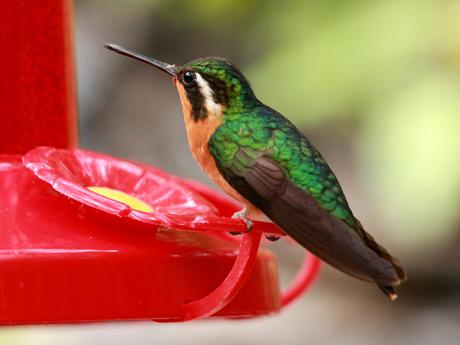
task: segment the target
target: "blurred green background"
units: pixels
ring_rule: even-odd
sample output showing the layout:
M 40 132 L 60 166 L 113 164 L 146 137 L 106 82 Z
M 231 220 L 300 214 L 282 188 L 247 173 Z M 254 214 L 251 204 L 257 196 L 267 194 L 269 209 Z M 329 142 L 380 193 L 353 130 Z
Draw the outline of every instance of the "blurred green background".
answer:
M 245 321 L 208 321 L 178 325 L 139 323 L 14 328 L 0 331 L 0 343 L 30 344 L 285 344 L 460 344 L 460 119 L 460 0 L 407 0 L 367 1 L 362 0 L 284 1 L 241 0 L 204 1 L 114 0 L 108 1 L 80 0 L 75 2 L 81 146 L 127 158 L 148 162 L 178 175 L 210 183 L 195 163 L 188 150 L 178 96 L 169 79 L 152 69 L 104 50 L 101 43 L 113 42 L 177 65 L 201 56 L 223 56 L 233 59 L 246 74 L 259 98 L 291 119 L 323 153 L 340 180 L 354 212 L 368 230 L 400 259 L 408 271 L 409 281 L 400 288 L 400 300 L 392 304 L 374 287 L 353 280 L 326 267 L 315 286 L 300 301 L 277 316 Z M 283 285 L 292 277 L 302 255 L 301 249 L 277 242 L 270 247 L 279 254 Z

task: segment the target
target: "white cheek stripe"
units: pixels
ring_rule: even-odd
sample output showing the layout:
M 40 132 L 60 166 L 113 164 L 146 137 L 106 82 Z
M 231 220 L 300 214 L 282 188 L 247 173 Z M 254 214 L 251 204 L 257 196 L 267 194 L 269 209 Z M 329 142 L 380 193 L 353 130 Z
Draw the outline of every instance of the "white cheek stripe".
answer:
M 196 80 L 199 87 L 199 89 L 205 101 L 205 106 L 207 110 L 208 114 L 216 115 L 217 116 L 222 114 L 222 105 L 219 104 L 214 101 L 213 92 L 208 83 L 199 73 L 196 73 Z

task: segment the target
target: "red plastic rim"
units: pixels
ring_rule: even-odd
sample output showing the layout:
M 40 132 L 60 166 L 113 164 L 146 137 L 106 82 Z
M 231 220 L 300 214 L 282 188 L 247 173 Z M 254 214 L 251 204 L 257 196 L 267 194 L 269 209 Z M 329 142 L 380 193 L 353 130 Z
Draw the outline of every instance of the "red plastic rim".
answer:
M 81 203 L 109 214 L 130 218 L 137 221 L 157 226 L 162 226 L 179 230 L 242 232 L 246 232 L 246 224 L 241 220 L 219 215 L 217 209 L 209 202 L 193 191 L 178 178 L 171 176 L 160 170 L 149 166 L 121 160 L 94 152 L 76 149 L 69 150 L 46 147 L 39 147 L 27 153 L 23 158 L 24 165 L 31 170 L 41 179 L 51 185 L 53 189 L 66 196 Z M 155 210 L 150 213 L 135 210 L 123 203 L 100 195 L 89 190 L 88 186 L 101 186 L 116 189 L 133 196 L 150 205 Z M 275 225 L 265 222 L 255 222 L 254 231 L 262 231 L 281 235 L 282 233 Z

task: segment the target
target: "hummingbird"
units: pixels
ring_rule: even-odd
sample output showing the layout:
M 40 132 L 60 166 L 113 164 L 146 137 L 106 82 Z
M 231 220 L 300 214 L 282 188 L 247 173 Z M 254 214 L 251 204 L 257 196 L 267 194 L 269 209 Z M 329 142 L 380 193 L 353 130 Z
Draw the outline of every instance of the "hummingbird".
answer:
M 114 44 L 103 44 L 106 48 L 153 66 L 171 77 L 180 97 L 190 150 L 198 163 L 211 180 L 225 192 L 245 206 L 242 210 L 234 214 L 246 223 L 248 232 L 252 229 L 253 220 L 262 220 L 268 218 L 303 247 L 337 269 L 355 278 L 374 283 L 392 300 L 398 298 L 394 288 L 406 279 L 406 275 L 398 260 L 367 233 L 358 219 L 353 215 L 338 180 L 320 153 L 304 135 L 286 117 L 260 101 L 256 96 L 248 80 L 234 63 L 225 58 L 211 57 L 197 59 L 180 66 L 166 63 L 129 50 Z

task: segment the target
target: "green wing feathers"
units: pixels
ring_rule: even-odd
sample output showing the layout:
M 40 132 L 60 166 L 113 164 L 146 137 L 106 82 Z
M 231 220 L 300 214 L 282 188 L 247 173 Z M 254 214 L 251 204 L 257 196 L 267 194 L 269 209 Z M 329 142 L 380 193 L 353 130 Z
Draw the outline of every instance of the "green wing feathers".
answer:
M 210 152 L 220 163 L 224 167 L 232 167 L 237 174 L 248 168 L 253 160 L 263 155 L 268 156 L 281 166 L 290 180 L 307 192 L 326 210 L 352 227 L 355 227 L 355 220 L 336 177 L 320 154 L 302 134 L 286 119 L 279 114 L 274 114 L 270 111 L 266 111 L 262 108 L 242 115 L 226 116 L 225 122 L 214 134 L 209 143 Z

